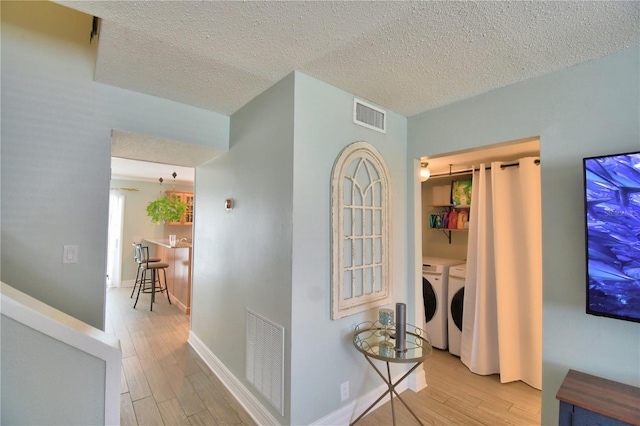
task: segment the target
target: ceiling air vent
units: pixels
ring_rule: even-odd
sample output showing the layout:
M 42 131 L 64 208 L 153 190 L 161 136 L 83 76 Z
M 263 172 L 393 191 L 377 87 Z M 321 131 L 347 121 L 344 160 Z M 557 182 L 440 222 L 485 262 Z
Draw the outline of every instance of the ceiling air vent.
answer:
M 358 99 L 354 98 L 354 123 L 358 124 L 371 129 L 384 133 L 386 133 L 386 112 L 370 104 L 364 102 Z

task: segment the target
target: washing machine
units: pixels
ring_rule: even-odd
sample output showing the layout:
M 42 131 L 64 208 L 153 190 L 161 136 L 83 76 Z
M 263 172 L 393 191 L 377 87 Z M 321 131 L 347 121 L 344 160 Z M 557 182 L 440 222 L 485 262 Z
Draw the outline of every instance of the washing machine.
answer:
M 466 275 L 466 263 L 452 266 L 449 269 L 448 292 L 448 340 L 449 352 L 454 355 L 460 356 L 462 333 L 462 325 L 464 298 L 464 291 Z
M 447 349 L 448 343 L 447 322 L 448 324 L 447 294 L 449 267 L 460 263 L 461 260 L 432 257 L 423 257 L 422 273 L 423 277 L 423 295 L 424 317 L 422 327 L 427 333 L 430 339 L 432 346 L 441 349 Z

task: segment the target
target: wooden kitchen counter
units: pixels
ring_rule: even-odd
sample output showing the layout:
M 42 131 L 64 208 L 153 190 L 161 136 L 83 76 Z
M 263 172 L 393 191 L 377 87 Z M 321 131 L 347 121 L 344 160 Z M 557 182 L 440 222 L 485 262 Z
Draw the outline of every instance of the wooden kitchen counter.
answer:
M 176 247 L 170 247 L 168 239 L 143 239 L 148 243 L 156 245 L 156 256 L 161 258 L 163 263 L 170 264 L 166 271 L 167 275 L 167 285 L 172 303 L 173 303 L 186 314 L 190 315 L 191 279 L 192 244 L 184 241 L 176 241 Z

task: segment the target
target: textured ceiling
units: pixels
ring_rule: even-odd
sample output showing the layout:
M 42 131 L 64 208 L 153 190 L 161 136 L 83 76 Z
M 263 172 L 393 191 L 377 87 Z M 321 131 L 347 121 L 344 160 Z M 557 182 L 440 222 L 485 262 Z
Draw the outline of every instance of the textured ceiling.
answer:
M 159 183 L 159 178 L 163 178 L 163 183 L 165 190 L 171 190 L 175 179 L 172 177 L 172 173 L 176 173 L 175 183 L 179 185 L 193 185 L 195 178 L 195 169 L 191 167 L 187 167 L 163 164 L 122 158 L 112 157 L 111 162 L 111 178 L 116 179 L 151 182 Z
M 102 18 L 95 78 L 100 82 L 173 100 L 229 115 L 295 69 L 399 113 L 409 116 L 517 82 L 564 68 L 640 44 L 640 2 L 597 1 L 559 2 L 536 1 L 460 2 L 317 1 L 309 2 L 143 1 L 60 1 L 65 5 Z
M 204 164 L 224 152 L 220 149 L 203 146 L 146 135 L 114 129 L 112 129 L 111 136 L 111 156 L 121 158 L 188 167 L 195 167 Z
M 176 183 L 193 185 L 195 176 L 194 168 L 207 162 L 221 154 L 223 150 L 135 133 L 120 130 L 112 129 L 111 136 L 111 175 L 113 179 L 120 179 L 150 181 L 157 181 L 161 177 L 166 181 L 173 180 L 172 173 L 177 172 Z

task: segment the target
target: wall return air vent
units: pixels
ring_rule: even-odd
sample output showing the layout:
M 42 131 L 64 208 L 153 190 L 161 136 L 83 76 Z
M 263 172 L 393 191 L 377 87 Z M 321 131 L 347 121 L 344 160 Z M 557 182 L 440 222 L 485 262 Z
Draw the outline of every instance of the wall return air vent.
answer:
M 247 321 L 246 330 L 246 362 L 245 366 L 246 378 L 272 405 L 284 417 L 284 357 L 285 331 L 283 327 L 274 323 L 252 311 L 247 309 L 246 317 Z
M 355 98 L 354 99 L 354 108 L 353 117 L 354 123 L 386 134 L 386 112 L 372 105 Z

